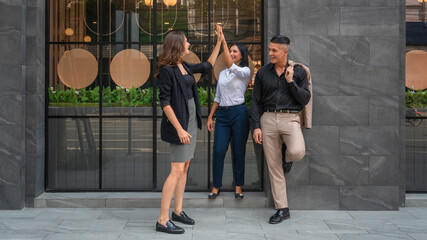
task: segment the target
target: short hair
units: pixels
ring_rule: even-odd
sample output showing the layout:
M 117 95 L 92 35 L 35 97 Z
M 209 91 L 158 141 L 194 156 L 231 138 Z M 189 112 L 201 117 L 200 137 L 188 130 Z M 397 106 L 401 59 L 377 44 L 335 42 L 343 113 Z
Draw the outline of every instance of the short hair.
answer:
M 290 45 L 290 39 L 287 37 L 283 35 L 277 35 L 273 37 L 270 41 L 272 43 L 276 43 Z
M 283 35 L 277 35 L 273 37 L 270 42 L 272 43 L 276 43 L 281 45 L 282 50 L 284 50 L 284 51 L 289 49 L 290 43 L 290 39 L 287 37 Z

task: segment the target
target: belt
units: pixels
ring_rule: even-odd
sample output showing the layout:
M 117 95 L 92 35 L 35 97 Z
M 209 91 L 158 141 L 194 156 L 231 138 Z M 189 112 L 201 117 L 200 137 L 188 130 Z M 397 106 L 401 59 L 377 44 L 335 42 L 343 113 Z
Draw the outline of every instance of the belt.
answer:
M 242 103 L 242 104 L 230 106 L 219 106 L 219 109 L 230 109 L 244 105 L 246 104 L 244 103 Z
M 295 110 L 284 109 L 280 110 L 265 110 L 265 112 L 269 112 L 280 113 L 298 113 L 301 111 Z

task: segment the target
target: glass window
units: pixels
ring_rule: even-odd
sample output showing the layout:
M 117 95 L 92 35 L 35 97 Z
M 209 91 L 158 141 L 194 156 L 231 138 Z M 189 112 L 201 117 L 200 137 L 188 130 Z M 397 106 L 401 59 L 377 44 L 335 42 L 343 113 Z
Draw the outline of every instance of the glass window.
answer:
M 261 0 L 70 0 L 58 1 L 50 0 L 47 5 L 49 10 L 48 71 L 48 139 L 49 143 L 48 160 L 48 190 L 123 190 L 160 190 L 169 170 L 168 145 L 160 140 L 160 129 L 161 111 L 158 101 L 157 80 L 153 77 L 157 70 L 156 60 L 165 36 L 173 30 L 183 31 L 191 45 L 191 54 L 185 57 L 186 61 L 194 63 L 207 61 L 216 41 L 214 30 L 216 24 L 221 24 L 228 42 L 238 42 L 247 46 L 254 70 L 261 66 L 262 47 L 261 38 Z M 210 170 L 213 137 L 204 126 L 199 135 L 198 146 L 189 176 L 188 186 L 191 191 L 206 191 L 210 186 Z M 216 81 L 212 73 L 196 75 L 203 111 L 203 122 L 207 118 L 214 96 Z M 248 153 L 248 189 L 261 190 L 259 171 L 254 154 Z M 249 138 L 247 151 L 253 151 L 252 143 Z M 230 164 L 229 153 L 225 163 Z
M 406 0 L 406 54 L 405 58 L 406 62 L 406 74 L 405 78 L 406 94 L 406 166 L 406 191 L 411 192 L 423 192 L 427 191 L 427 185 L 425 167 L 427 163 L 427 156 L 425 153 L 427 150 L 427 145 L 421 143 L 426 142 L 427 130 L 427 73 L 426 69 L 427 63 L 427 0 Z

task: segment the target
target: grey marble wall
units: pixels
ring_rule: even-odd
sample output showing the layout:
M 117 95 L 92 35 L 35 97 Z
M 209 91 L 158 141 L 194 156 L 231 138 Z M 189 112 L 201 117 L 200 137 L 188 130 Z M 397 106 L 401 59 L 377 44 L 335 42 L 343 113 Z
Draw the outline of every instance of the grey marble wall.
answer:
M 43 192 L 44 130 L 44 17 L 44 0 L 29 1 L 25 0 L 14 1 L 8 0 L 0 0 L 0 127 L 0 209 L 19 209 L 25 207 L 31 207 L 35 195 Z
M 275 34 L 287 35 L 291 40 L 289 59 L 303 63 L 311 68 L 313 80 L 313 129 L 304 131 L 307 153 L 302 161 L 294 164 L 293 170 L 287 177 L 289 204 L 291 209 L 338 209 L 353 210 L 396 209 L 404 203 L 405 186 L 404 111 L 404 90 L 405 2 L 401 0 L 362 0 L 358 1 L 336 0 L 268 0 L 266 4 L 266 20 L 265 51 L 267 55 L 268 40 Z
M 405 187 L 404 110 L 404 90 L 405 2 L 401 0 L 264 0 L 265 60 L 268 61 L 268 41 L 274 35 L 280 33 L 291 38 L 290 58 L 308 65 L 312 71 L 314 91 L 313 129 L 304 131 L 307 149 L 307 156 L 295 165 L 287 178 L 289 202 L 291 209 L 396 209 L 404 203 Z M 45 0 L 0 0 L 0 197 L 0 209 L 16 209 L 32 206 L 34 197 L 44 191 L 44 153 L 45 95 Z M 267 174 L 265 174 L 266 191 L 271 198 Z

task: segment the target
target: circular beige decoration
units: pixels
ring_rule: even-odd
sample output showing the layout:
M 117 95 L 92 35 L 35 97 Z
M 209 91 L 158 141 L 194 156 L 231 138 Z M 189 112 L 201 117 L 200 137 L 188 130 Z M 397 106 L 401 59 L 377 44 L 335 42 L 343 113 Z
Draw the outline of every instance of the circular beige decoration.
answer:
M 147 57 L 141 52 L 137 50 L 133 49 L 125 49 L 116 54 L 111 62 L 110 67 L 110 73 L 113 80 L 117 85 L 128 89 L 133 87 L 137 88 L 141 86 L 148 80 L 150 73 L 150 63 Z
M 406 87 L 411 89 L 418 90 L 427 89 L 427 52 L 420 50 L 414 50 L 406 53 Z
M 98 73 L 98 63 L 94 56 L 90 52 L 86 50 L 77 48 L 72 50 L 66 51 L 59 61 L 58 66 L 58 75 L 61 81 L 67 86 L 71 88 L 73 87 L 77 89 L 85 88 L 91 84 L 95 80 Z
M 216 81 L 218 81 L 220 73 L 222 70 L 226 69 L 226 65 L 224 57 L 224 53 L 221 53 L 218 57 L 215 63 L 213 71 L 214 71 L 214 76 Z M 251 72 L 250 77 L 250 79 L 252 79 L 254 72 L 254 65 L 252 60 L 248 55 L 249 68 Z
M 189 53 L 185 55 L 184 54 L 183 60 L 189 63 L 195 64 L 197 63 L 201 63 L 200 59 L 199 58 L 194 52 L 190 51 L 189 52 Z M 200 80 L 201 74 L 199 73 L 195 74 L 194 75 L 195 81 L 198 82 Z

